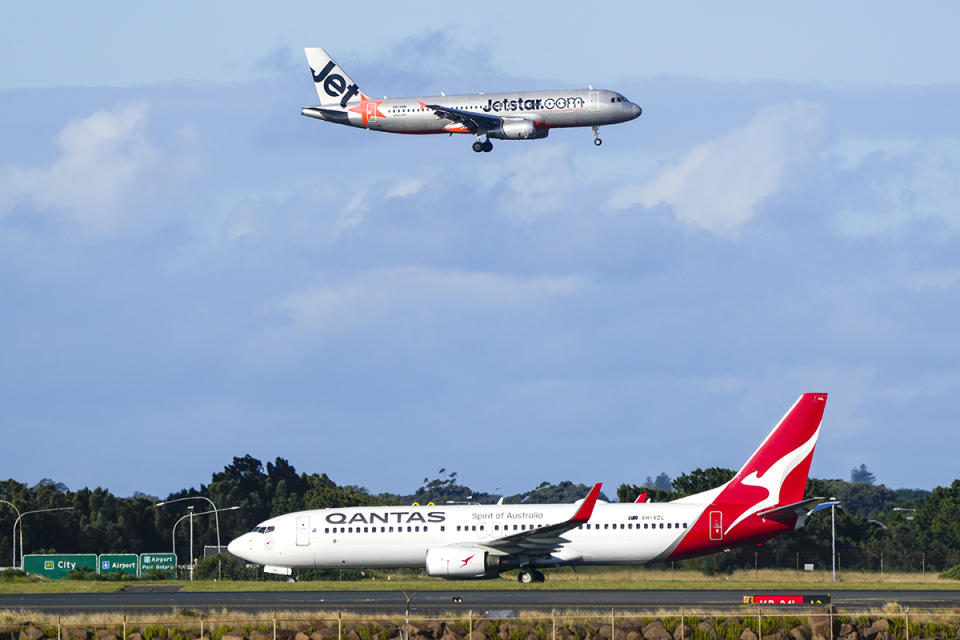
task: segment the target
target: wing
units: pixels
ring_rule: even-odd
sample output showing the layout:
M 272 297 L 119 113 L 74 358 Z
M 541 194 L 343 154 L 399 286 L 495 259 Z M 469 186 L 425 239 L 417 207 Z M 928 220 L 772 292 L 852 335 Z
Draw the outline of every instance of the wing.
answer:
M 602 483 L 596 483 L 575 513 L 569 520 L 521 532 L 500 538 L 486 541 L 478 545 L 470 545 L 485 548 L 498 555 L 517 555 L 521 554 L 540 555 L 548 555 L 557 551 L 570 541 L 560 536 L 565 532 L 575 528 L 588 521 L 592 514 L 601 489 Z
M 484 132 L 499 127 L 502 123 L 502 118 L 475 112 L 428 104 L 426 108 L 431 109 L 438 117 L 447 119 L 462 124 L 473 132 Z

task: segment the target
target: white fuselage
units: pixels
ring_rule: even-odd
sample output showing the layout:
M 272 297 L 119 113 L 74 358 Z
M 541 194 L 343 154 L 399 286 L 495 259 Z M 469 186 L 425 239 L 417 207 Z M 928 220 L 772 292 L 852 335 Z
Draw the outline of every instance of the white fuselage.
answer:
M 423 567 L 428 549 L 440 547 L 484 548 L 486 542 L 550 524 L 563 522 L 571 516 L 572 504 L 550 505 L 483 505 L 364 507 L 313 510 L 287 514 L 269 519 L 230 543 L 229 552 L 248 561 L 265 565 L 295 568 L 336 568 Z M 704 511 L 704 504 L 643 503 L 613 504 L 599 502 L 588 522 L 561 534 L 569 543 L 547 558 L 530 558 L 530 565 L 548 566 L 566 564 L 642 564 L 665 558 Z

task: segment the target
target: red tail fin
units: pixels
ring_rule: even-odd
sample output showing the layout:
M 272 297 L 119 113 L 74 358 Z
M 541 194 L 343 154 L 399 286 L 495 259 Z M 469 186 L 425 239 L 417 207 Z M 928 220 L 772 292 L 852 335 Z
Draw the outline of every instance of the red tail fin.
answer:
M 761 540 L 793 527 L 789 524 L 755 517 L 757 513 L 774 507 L 792 504 L 802 500 L 825 406 L 827 393 L 808 393 L 801 396 L 730 482 L 719 488 L 681 499 L 677 502 L 703 503 L 708 505 L 670 557 L 681 557 L 706 552 L 709 547 L 725 547 L 754 540 Z
M 756 451 L 730 482 L 724 492 L 733 491 L 740 493 L 739 487 L 748 486 L 753 494 L 758 489 L 767 489 L 768 495 L 764 502 L 772 500 L 770 506 L 788 504 L 802 500 L 825 406 L 827 393 L 808 393 L 802 395 L 767 437 Z

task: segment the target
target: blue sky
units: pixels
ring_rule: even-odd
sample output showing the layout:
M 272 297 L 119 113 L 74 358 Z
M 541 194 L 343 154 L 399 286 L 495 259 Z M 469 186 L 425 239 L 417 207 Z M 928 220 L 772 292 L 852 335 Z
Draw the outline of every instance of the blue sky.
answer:
M 31 483 L 48 476 L 73 487 L 103 485 L 122 495 L 195 487 L 236 456 L 286 457 L 299 469 L 378 491 L 409 491 L 443 466 L 477 489 L 516 492 L 550 479 L 616 485 L 705 466 L 738 467 L 802 391 L 831 393 L 812 473 L 841 478 L 863 462 L 888 486 L 933 487 L 956 478 L 960 287 L 960 45 L 952 33 L 960 8 L 946 3 L 687 4 L 621 3 L 575 20 L 583 4 L 549 12 L 509 7 L 470 19 L 433 8 L 372 6 L 366 16 L 316 2 L 265 9 L 256 2 L 137 4 L 93 2 L 9 7 L 0 34 L 0 311 L 1 476 Z M 315 97 L 301 47 L 325 46 L 363 89 L 374 95 L 601 86 L 620 90 L 645 108 L 640 120 L 603 129 L 604 146 L 594 149 L 589 130 L 556 131 L 545 141 L 498 143 L 492 154 L 473 154 L 468 138 L 388 136 L 328 125 L 298 115 Z

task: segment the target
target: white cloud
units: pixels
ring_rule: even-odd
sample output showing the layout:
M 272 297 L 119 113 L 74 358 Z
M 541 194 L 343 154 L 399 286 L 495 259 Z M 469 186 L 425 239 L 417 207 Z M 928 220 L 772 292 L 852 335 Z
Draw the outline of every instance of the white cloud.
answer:
M 664 203 L 672 207 L 677 220 L 687 226 L 708 231 L 718 235 L 727 235 L 754 217 L 763 201 L 781 188 L 791 165 L 804 156 L 811 139 L 819 132 L 822 118 L 821 109 L 808 103 L 796 102 L 760 110 L 747 125 L 733 129 L 724 135 L 693 147 L 677 162 L 663 168 L 651 180 L 617 189 L 608 202 L 613 209 L 625 209 L 639 205 L 648 209 Z
M 386 199 L 409 197 L 420 193 L 426 184 L 426 180 L 422 178 L 404 178 L 397 181 L 388 188 L 385 194 Z
M 858 193 L 854 203 L 841 210 L 836 217 L 833 226 L 839 234 L 851 237 L 875 236 L 885 234 L 922 220 L 937 220 L 956 232 L 960 229 L 960 139 L 946 139 L 930 144 L 901 145 L 901 150 L 878 145 L 874 153 L 864 156 L 852 171 L 869 177 L 865 192 Z
M 59 157 L 47 166 L 31 168 L 10 167 L 0 172 L 0 212 L 10 210 L 22 203 L 62 213 L 73 220 L 95 230 L 105 230 L 114 226 L 121 214 L 121 203 L 132 194 L 137 183 L 154 161 L 156 154 L 142 131 L 150 108 L 146 103 L 120 105 L 111 111 L 99 111 L 87 117 L 70 123 L 58 135 Z
M 524 277 L 488 272 L 422 267 L 397 267 L 372 270 L 344 278 L 330 273 L 316 286 L 288 295 L 276 305 L 282 320 L 249 343 L 251 353 L 257 358 L 283 358 L 303 353 L 304 345 L 320 345 L 349 336 L 363 336 L 364 343 L 386 337 L 391 344 L 434 346 L 443 342 L 445 338 L 457 340 L 466 337 L 472 341 L 481 335 L 487 341 L 493 336 L 528 334 L 532 322 L 539 327 L 546 304 L 574 294 L 585 286 L 584 278 L 576 276 L 542 276 Z
M 502 210 L 511 218 L 522 221 L 528 221 L 538 216 L 562 209 L 569 204 L 569 197 L 574 187 L 574 178 L 570 159 L 571 155 L 566 145 L 538 145 L 535 141 L 530 147 L 511 156 L 505 164 L 507 175 L 503 189 L 505 193 L 500 205 Z
M 356 192 L 354 196 L 350 199 L 341 212 L 337 220 L 337 231 L 340 232 L 355 228 L 360 225 L 370 209 L 367 189 L 363 189 Z

